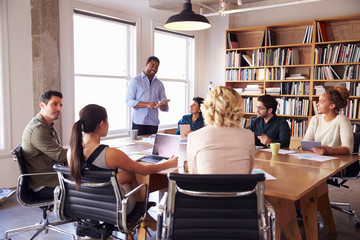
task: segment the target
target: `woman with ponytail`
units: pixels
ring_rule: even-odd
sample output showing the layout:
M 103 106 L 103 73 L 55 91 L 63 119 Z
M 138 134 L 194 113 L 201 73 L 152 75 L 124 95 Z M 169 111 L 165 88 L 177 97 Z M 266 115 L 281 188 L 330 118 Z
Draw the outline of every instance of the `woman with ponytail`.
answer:
M 349 92 L 345 87 L 339 86 L 337 87 L 328 89 L 320 96 L 317 104 L 318 114 L 312 117 L 308 127 L 307 131 L 303 140 L 308 141 L 320 141 L 322 146 L 319 148 L 314 148 L 311 150 L 317 154 L 325 155 L 340 154 L 351 154 L 353 150 L 353 146 L 354 142 L 351 122 L 345 115 L 339 114 L 341 110 L 347 106 L 347 101 L 349 97 Z
M 118 149 L 109 147 L 105 145 L 101 145 L 100 142 L 101 137 L 105 137 L 107 135 L 109 126 L 107 116 L 106 109 L 101 106 L 94 104 L 90 104 L 81 109 L 79 115 L 80 119 L 73 125 L 70 142 L 70 148 L 67 156 L 70 169 L 70 173 L 79 188 L 81 181 L 81 174 L 83 169 L 99 170 L 104 169 L 109 169 L 120 170 L 117 174 L 118 181 L 123 189 L 121 189 L 125 194 L 138 186 L 135 175 L 135 173 L 146 175 L 154 173 L 169 168 L 177 166 L 177 157 L 173 157 L 164 163 L 145 166 L 130 159 L 125 153 Z M 137 201 L 141 201 L 139 194 L 129 205 L 127 214 L 129 214 Z

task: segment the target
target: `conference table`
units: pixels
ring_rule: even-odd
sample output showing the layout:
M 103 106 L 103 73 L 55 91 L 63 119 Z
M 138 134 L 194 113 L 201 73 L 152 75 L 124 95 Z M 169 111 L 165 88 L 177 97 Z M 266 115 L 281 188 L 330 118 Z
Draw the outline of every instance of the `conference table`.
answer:
M 336 159 L 324 161 L 315 161 L 301 158 L 287 154 L 272 155 L 272 153 L 261 149 L 256 151 L 254 169 L 260 169 L 265 172 L 276 178 L 276 179 L 265 181 L 265 195 L 266 199 L 274 208 L 276 216 L 276 239 L 281 239 L 281 231 L 282 229 L 287 239 L 302 239 L 297 218 L 297 214 L 296 209 L 300 209 L 302 214 L 305 234 L 305 239 L 318 239 L 318 209 L 323 219 L 326 229 L 331 233 L 336 233 L 336 229 L 328 195 L 328 187 L 325 181 L 330 177 L 359 159 L 359 155 L 333 155 Z M 167 171 L 161 173 L 157 173 L 145 176 L 137 175 L 138 182 L 148 184 L 150 193 L 167 187 Z M 116 139 L 116 141 L 131 142 L 131 144 L 123 145 L 119 148 L 129 155 L 135 152 L 140 152 L 153 147 L 151 143 L 125 138 L 123 139 Z M 179 158 L 179 164 L 181 167 L 186 158 L 186 145 L 180 145 L 176 154 Z M 138 239 L 146 239 L 146 231 L 140 227 L 138 234 Z M 298 153 L 310 153 L 295 149 L 289 149 Z M 117 146 L 111 141 L 106 144 Z M 180 172 L 184 172 L 180 166 Z

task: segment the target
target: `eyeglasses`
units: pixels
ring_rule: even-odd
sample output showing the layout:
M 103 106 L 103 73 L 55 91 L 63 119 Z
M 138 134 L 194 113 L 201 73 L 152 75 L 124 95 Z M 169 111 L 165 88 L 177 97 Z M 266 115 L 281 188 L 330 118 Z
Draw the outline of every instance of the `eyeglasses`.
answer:
M 256 107 L 257 111 L 261 111 L 267 109 L 266 107 L 258 107 L 260 106 Z

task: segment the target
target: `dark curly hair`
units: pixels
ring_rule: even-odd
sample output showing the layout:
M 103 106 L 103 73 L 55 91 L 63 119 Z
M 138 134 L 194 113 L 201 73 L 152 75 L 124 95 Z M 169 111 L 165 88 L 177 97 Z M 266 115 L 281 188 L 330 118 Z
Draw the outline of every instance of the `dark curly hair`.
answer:
M 332 104 L 335 104 L 335 106 L 334 110 L 336 114 L 339 114 L 340 110 L 346 107 L 347 105 L 347 101 L 349 97 L 350 93 L 349 92 L 345 87 L 341 86 L 337 86 L 336 88 L 332 87 L 328 88 L 325 92 L 328 96 L 329 100 Z

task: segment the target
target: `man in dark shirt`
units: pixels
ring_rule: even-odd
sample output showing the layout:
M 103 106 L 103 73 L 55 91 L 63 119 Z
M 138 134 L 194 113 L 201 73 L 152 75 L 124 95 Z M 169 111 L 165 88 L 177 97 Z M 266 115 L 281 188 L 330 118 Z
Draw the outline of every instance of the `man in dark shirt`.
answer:
M 261 146 L 262 145 L 266 145 L 273 142 L 277 142 L 280 143 L 282 148 L 286 148 L 290 146 L 291 131 L 288 123 L 283 119 L 277 117 L 276 112 L 277 107 L 277 103 L 276 99 L 269 95 L 258 96 L 257 111 L 257 117 L 251 121 L 250 125 L 246 128 L 254 132 L 255 138 L 255 145 Z

